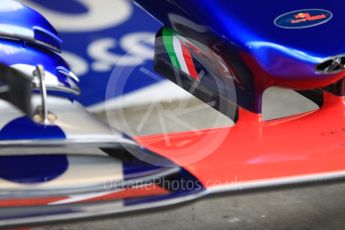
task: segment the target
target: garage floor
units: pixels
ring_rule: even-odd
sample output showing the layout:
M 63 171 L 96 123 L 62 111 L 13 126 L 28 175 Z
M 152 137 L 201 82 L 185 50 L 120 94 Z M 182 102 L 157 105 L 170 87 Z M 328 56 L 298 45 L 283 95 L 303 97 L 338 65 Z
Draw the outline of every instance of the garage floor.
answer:
M 152 230 L 159 229 L 248 229 L 344 229 L 345 223 L 345 184 L 335 184 L 331 185 L 256 193 L 249 193 L 241 195 L 211 197 L 207 199 L 197 201 L 184 206 L 172 208 L 123 217 L 116 217 L 93 221 L 89 221 L 34 228 L 38 230 L 79 229 L 87 230 L 110 229 L 125 230 L 148 229 Z M 170 102 L 153 105 L 156 109 L 149 111 L 150 105 L 143 107 L 108 112 L 108 116 L 111 124 L 116 128 L 124 130 L 133 135 L 163 132 L 163 130 L 172 131 L 184 130 L 188 127 L 198 128 L 219 127 L 233 124 L 225 117 L 204 106 L 197 99 L 190 99 L 183 102 Z M 317 108 L 315 106 L 292 92 L 273 89 L 266 93 L 264 100 L 264 119 L 270 119 Z M 165 117 L 166 113 L 176 116 L 176 111 L 180 111 L 182 107 L 186 111 L 181 118 L 172 120 Z M 99 114 L 99 118 L 107 120 L 105 114 Z M 165 119 L 158 119 L 162 115 Z M 213 122 L 217 116 L 217 123 Z
M 128 230 L 144 229 L 153 230 L 168 229 L 166 230 L 183 229 L 187 230 L 192 229 L 206 230 L 215 229 L 239 229 L 243 230 L 248 229 L 272 229 L 276 230 L 283 229 L 344 229 L 345 221 L 345 185 L 331 185 L 333 186 L 312 187 L 301 189 L 250 194 L 236 196 L 211 198 L 206 200 L 198 201 L 187 206 L 151 213 L 119 218 L 112 218 L 89 222 L 83 222 L 38 228 L 43 230 L 80 229 L 105 230 L 109 229 Z

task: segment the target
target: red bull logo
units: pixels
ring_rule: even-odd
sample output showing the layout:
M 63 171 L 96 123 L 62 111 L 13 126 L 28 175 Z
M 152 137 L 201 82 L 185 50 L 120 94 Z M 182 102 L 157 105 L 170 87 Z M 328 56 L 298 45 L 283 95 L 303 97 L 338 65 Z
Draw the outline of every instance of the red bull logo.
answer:
M 311 17 L 309 13 L 300 13 L 294 16 L 296 19 L 300 19 L 309 18 Z
M 294 11 L 286 13 L 276 18 L 274 22 L 276 26 L 283 28 L 290 29 L 298 29 L 311 27 L 323 24 L 327 22 L 332 19 L 333 15 L 330 11 L 318 9 L 306 9 L 304 10 Z
M 325 14 L 311 15 L 308 13 L 299 13 L 294 16 L 295 19 L 293 19 L 292 18 L 291 23 L 296 24 L 294 23 L 299 23 L 309 21 L 315 21 L 324 19 L 328 16 Z

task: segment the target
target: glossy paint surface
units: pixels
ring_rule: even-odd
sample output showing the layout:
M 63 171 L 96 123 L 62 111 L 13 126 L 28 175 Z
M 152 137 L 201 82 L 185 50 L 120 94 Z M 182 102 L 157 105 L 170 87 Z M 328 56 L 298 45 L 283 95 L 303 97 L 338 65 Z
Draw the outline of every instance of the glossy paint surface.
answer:
M 82 104 L 87 107 L 92 106 L 92 110 L 102 111 L 105 100 L 110 100 L 116 107 L 116 100 L 121 101 L 120 97 L 126 95 L 130 96 L 134 95 L 145 87 L 156 87 L 156 83 L 160 84 L 164 78 L 153 79 L 139 71 L 141 66 L 151 70 L 153 65 L 153 41 L 155 33 L 160 28 L 161 24 L 150 16 L 131 1 L 125 0 L 107 0 L 101 4 L 97 1 L 89 0 L 84 1 L 76 0 L 61 0 L 57 1 L 37 0 L 24 1 L 34 9 L 43 14 L 49 21 L 59 32 L 63 41 L 62 47 L 64 52 L 69 59 L 69 63 L 77 76 L 83 79 L 79 85 L 82 92 L 76 99 Z M 131 75 L 127 80 L 126 87 L 117 87 L 109 98 L 105 96 L 105 89 L 110 78 L 110 74 L 119 59 L 126 55 L 126 61 L 117 66 L 127 72 L 133 71 Z M 134 97 L 133 102 L 144 101 L 150 102 L 147 97 Z M 122 75 L 116 77 L 121 83 L 124 76 Z M 145 92 L 150 93 L 149 88 Z
M 34 156 L 0 156 L 0 178 L 14 183 L 25 184 L 35 184 L 47 182 L 55 179 L 59 176 L 65 172 L 68 167 L 68 162 L 66 156 L 62 155 L 44 156 Z M 0 187 L 4 190 L 4 185 Z
M 211 50 L 221 55 L 230 68 L 236 75 L 238 88 L 245 88 L 246 94 L 253 94 L 252 98 L 260 98 L 263 91 L 270 86 L 279 86 L 297 89 L 311 89 L 324 87 L 344 77 L 344 70 L 337 73 L 322 74 L 316 71 L 316 66 L 328 58 L 345 53 L 345 46 L 343 42 L 345 37 L 345 17 L 343 13 L 344 4 L 341 0 L 329 2 L 318 0 L 312 2 L 307 0 L 283 2 L 279 4 L 274 4 L 270 1 L 234 1 L 220 0 L 210 1 L 206 0 L 196 1 L 182 1 L 178 0 L 168 1 L 136 0 L 140 5 L 160 21 L 188 39 L 207 45 Z M 316 26 L 303 28 L 303 25 L 314 25 L 310 23 L 302 24 L 299 29 L 289 29 L 278 27 L 275 22 L 278 17 L 296 11 L 295 17 L 302 17 L 302 20 L 309 20 L 306 15 L 313 16 L 319 16 L 320 12 L 330 12 L 325 16 L 327 20 L 322 19 L 314 19 Z M 261 108 L 246 108 L 258 112 Z M 260 107 L 260 105 L 255 105 L 251 107 Z
M 0 172 L 0 199 L 10 198 L 9 196 L 22 198 L 69 195 L 88 192 L 109 192 L 133 185 L 140 186 L 146 183 L 151 183 L 154 178 L 159 180 L 159 174 L 161 177 L 174 174 L 179 171 L 179 167 L 175 165 L 175 168 L 168 168 L 160 167 L 153 171 L 151 165 L 139 161 L 132 163 L 125 163 L 118 159 L 107 156 L 104 152 L 94 149 L 94 154 L 85 155 L 81 154 L 82 150 L 75 150 L 75 154 L 71 154 L 67 155 L 63 153 L 65 149 L 60 149 L 61 154 L 58 149 L 47 153 L 43 153 L 35 155 L 26 154 L 20 155 L 4 155 L 0 157 L 0 165 L 2 165 Z M 128 170 L 128 168 L 138 166 L 136 172 Z M 2 155 L 6 152 L 2 150 Z
M 16 147 L 20 144 L 27 145 L 51 145 L 53 144 L 48 142 L 55 142 L 55 144 L 62 145 L 67 142 L 70 144 L 75 144 L 79 143 L 95 145 L 97 143 L 102 145 L 105 144 L 117 145 L 118 142 L 125 143 L 133 143 L 132 141 L 122 135 L 122 133 L 115 131 L 105 124 L 99 121 L 90 114 L 78 103 L 62 98 L 49 96 L 47 102 L 49 111 L 57 117 L 57 119 L 48 125 L 43 125 L 33 121 L 29 118 L 23 116 L 22 112 L 18 111 L 14 106 L 2 101 L 0 103 L 0 110 L 3 111 L 0 123 L 0 147 L 9 146 Z M 40 96 L 34 96 L 32 102 L 34 109 L 41 105 Z
M 6 37 L 13 38 L 30 42 L 31 43 L 51 49 L 56 50 L 60 50 L 60 45 L 62 41 L 56 31 L 52 26 L 42 15 L 28 7 L 22 4 L 17 1 L 9 0 L 2 0 L 0 10 L 0 37 Z
M 194 199 L 204 194 L 204 188 L 192 175 L 176 165 L 170 168 L 161 167 L 152 172 L 152 166 L 143 162 L 136 161 L 132 163 L 123 164 L 120 160 L 95 152 L 94 156 L 76 155 L 59 155 L 67 158 L 67 169 L 58 176 L 50 180 L 33 183 L 23 183 L 14 179 L 9 180 L 8 172 L 4 174 L 0 173 L 0 186 L 4 189 L 0 190 L 0 226 L 18 225 L 43 222 L 53 220 L 62 220 L 126 212 L 130 211 L 162 206 Z M 36 179 L 41 176 L 30 177 L 37 168 L 28 168 L 27 179 Z M 189 181 L 196 186 L 188 187 L 181 184 L 177 186 L 176 182 L 184 182 Z M 39 170 L 49 169 L 50 165 L 36 165 Z M 47 160 L 54 159 L 57 155 L 41 155 Z M 57 162 L 55 166 L 66 166 L 65 162 Z M 27 155 L 21 158 L 29 160 L 31 156 Z M 136 171 L 128 169 L 138 166 Z M 176 183 L 173 187 L 169 186 L 170 183 Z M 9 155 L 6 160 L 12 159 Z M 5 159 L 1 157 L 0 162 Z M 15 172 L 11 176 L 16 176 Z
M 38 79 L 34 79 L 33 72 L 38 64 L 44 65 L 45 73 L 46 83 L 48 90 L 57 91 L 61 91 L 73 93 L 79 93 L 79 90 L 77 84 L 79 80 L 69 69 L 69 65 L 65 62 L 61 56 L 51 51 L 35 47 L 25 45 L 21 42 L 4 39 L 0 39 L 0 62 L 16 69 L 23 72 L 32 77 L 34 83 L 38 84 Z
M 47 126 L 40 124 L 36 123 L 30 118 L 25 116 L 15 119 L 3 127 L 0 132 L 0 140 L 32 140 L 38 137 L 42 139 L 65 139 L 66 137 L 62 129 L 55 125 Z M 19 134 L 18 129 L 22 130 Z
M 139 143 L 184 167 L 195 176 L 209 189 L 232 188 L 234 179 L 236 185 L 244 188 L 251 188 L 289 183 L 307 182 L 311 180 L 317 180 L 325 177 L 329 179 L 344 176 L 345 162 L 344 148 L 345 138 L 345 98 L 325 94 L 325 104 L 317 111 L 285 118 L 262 122 L 259 115 L 241 110 L 239 121 L 234 127 L 208 130 L 202 130 L 200 134 L 189 132 L 170 134 L 171 145 L 165 144 L 166 136 L 152 136 L 138 138 Z M 190 164 L 185 160 L 187 156 L 202 149 L 215 149 L 207 157 L 197 162 Z M 218 138 L 223 136 L 224 140 L 216 146 L 209 145 L 210 141 L 205 141 L 197 145 L 190 144 L 208 138 Z

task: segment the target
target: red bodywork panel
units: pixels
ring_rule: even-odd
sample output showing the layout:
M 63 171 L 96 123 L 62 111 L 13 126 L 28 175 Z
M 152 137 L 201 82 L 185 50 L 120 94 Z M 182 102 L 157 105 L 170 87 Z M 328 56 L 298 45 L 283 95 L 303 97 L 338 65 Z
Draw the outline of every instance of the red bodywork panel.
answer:
M 325 92 L 325 103 L 319 110 L 295 116 L 269 121 L 261 121 L 260 115 L 240 110 L 240 119 L 234 127 L 205 130 L 198 132 L 187 132 L 164 135 L 156 135 L 137 138 L 140 143 L 151 150 L 164 156 L 183 167 L 195 176 L 209 189 L 236 183 L 257 183 L 275 181 L 281 181 L 308 176 L 316 176 L 338 173 L 344 173 L 345 169 L 345 97 L 337 97 Z M 193 163 L 193 156 L 201 158 Z M 198 157 L 194 155 L 201 153 Z

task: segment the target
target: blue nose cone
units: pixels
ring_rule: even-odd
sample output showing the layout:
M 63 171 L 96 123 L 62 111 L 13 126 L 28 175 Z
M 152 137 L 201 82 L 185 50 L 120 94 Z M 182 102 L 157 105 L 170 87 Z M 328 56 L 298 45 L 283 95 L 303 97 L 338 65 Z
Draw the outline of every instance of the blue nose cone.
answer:
M 180 34 L 200 41 L 220 53 L 225 49 L 217 49 L 215 41 L 220 40 L 233 48 L 237 52 L 232 54 L 234 60 L 243 59 L 252 72 L 259 73 L 260 71 L 271 78 L 280 85 L 284 85 L 286 80 L 294 79 L 299 80 L 313 81 L 315 86 L 322 87 L 340 78 L 339 74 L 345 71 L 345 4 L 343 0 L 326 1 L 322 0 L 286 0 L 275 2 L 265 0 L 261 1 L 245 0 L 201 0 L 195 1 L 173 0 L 163 0 L 159 1 L 149 0 L 135 0 L 144 8 L 166 25 L 171 27 Z M 344 60 L 337 66 L 333 67 L 332 60 Z M 294 85 L 294 87 L 303 88 L 302 86 Z M 207 40 L 209 34 L 213 35 Z M 327 80 L 329 82 L 317 82 Z M 330 67 L 326 63 L 331 63 Z
M 284 0 L 277 3 L 266 0 L 261 1 L 245 0 L 200 0 L 196 1 L 168 0 L 157 1 L 151 0 L 135 0 L 166 25 L 170 25 L 176 30 L 181 30 L 181 25 L 199 32 L 207 29 L 235 44 L 245 50 L 249 51 L 257 46 L 257 44 L 266 44 L 270 43 L 270 47 L 277 47 L 282 46 L 288 48 L 292 51 L 296 51 L 295 56 L 302 56 L 300 51 L 315 58 L 323 58 L 345 53 L 345 4 L 343 0 L 334 0 L 330 1 L 318 0 Z
M 3 37 L 13 39 L 23 40 L 55 51 L 59 51 L 62 40 L 60 38 L 57 32 L 53 27 L 42 15 L 30 8 L 18 2 L 11 0 L 1 0 L 0 7 L 0 36 Z

